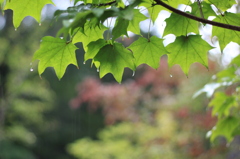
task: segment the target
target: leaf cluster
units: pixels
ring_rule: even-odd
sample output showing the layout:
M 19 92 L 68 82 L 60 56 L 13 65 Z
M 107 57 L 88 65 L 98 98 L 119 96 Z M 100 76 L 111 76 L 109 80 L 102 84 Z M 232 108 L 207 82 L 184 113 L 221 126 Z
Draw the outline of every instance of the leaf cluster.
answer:
M 188 75 L 191 64 L 198 62 L 208 68 L 208 51 L 213 48 L 207 41 L 202 38 L 201 30 L 209 26 L 205 24 L 213 25 L 211 35 L 213 37 L 217 37 L 221 51 L 225 48 L 228 43 L 233 42 L 240 43 L 240 17 L 239 13 L 233 13 L 228 10 L 235 4 L 238 3 L 234 0 L 207 0 L 201 1 L 179 0 L 130 0 L 126 1 L 120 0 L 74 0 L 74 5 L 64 10 L 57 10 L 53 16 L 57 19 L 65 14 L 69 15 L 63 21 L 63 26 L 55 37 L 46 36 L 42 38 L 39 50 L 35 52 L 33 60 L 39 60 L 38 69 L 40 76 L 47 67 L 54 67 L 58 79 L 62 78 L 68 65 L 71 64 L 78 66 L 75 52 L 77 48 L 75 44 L 81 42 L 85 51 L 84 61 L 91 60 L 99 72 L 101 78 L 110 72 L 113 75 L 117 82 L 121 83 L 123 74 L 126 67 L 134 71 L 140 64 L 147 64 L 155 69 L 159 69 L 160 58 L 164 55 L 168 55 L 168 64 L 171 68 L 174 65 L 180 65 L 184 73 Z M 15 28 L 18 28 L 22 20 L 27 16 L 31 16 L 41 23 L 41 10 L 47 4 L 53 4 L 52 0 L 37 0 L 33 1 L 17 0 L 0 0 L 4 10 L 10 9 L 13 10 L 13 23 Z M 218 113 L 220 120 L 213 132 L 212 139 L 221 134 L 218 130 L 223 130 L 222 126 L 225 126 L 225 121 L 235 123 L 238 119 L 232 116 L 230 111 L 235 105 L 235 98 L 229 98 L 223 94 L 219 93 L 209 105 L 214 107 L 213 113 Z M 154 36 L 143 37 L 139 24 L 147 18 L 155 24 L 161 10 L 167 10 L 170 14 L 169 18 L 165 19 L 166 27 L 158 30 L 164 29 L 163 38 L 170 34 L 175 35 L 175 39 L 171 44 L 164 45 L 164 39 Z M 118 39 L 124 37 L 128 37 L 129 30 L 140 37 L 126 48 Z M 227 129 L 232 131 L 230 136 L 228 132 L 222 134 L 230 140 L 235 131 L 235 126 Z M 182 4 L 190 9 L 190 11 L 176 9 Z M 148 10 L 148 14 L 143 14 L 143 10 Z M 220 103 L 224 106 L 215 106 Z M 148 26 L 151 27 L 151 22 Z M 222 101 L 223 98 L 227 100 Z
M 90 58 L 100 72 L 100 78 L 108 73 L 112 73 L 116 80 L 120 83 L 122 79 L 124 68 L 127 67 L 134 71 L 140 64 L 147 64 L 156 69 L 159 67 L 159 63 L 161 56 L 168 55 L 170 67 L 176 64 L 180 65 L 187 76 L 191 63 L 199 62 L 208 69 L 207 54 L 212 48 L 207 42 L 202 39 L 198 29 L 205 26 L 196 21 L 175 12 L 171 13 L 170 17 L 165 20 L 166 26 L 163 35 L 174 34 L 177 39 L 166 47 L 163 44 L 163 39 L 154 36 L 146 38 L 142 37 L 139 24 L 144 20 L 149 19 L 155 22 L 161 10 L 166 10 L 165 5 L 173 7 L 177 7 L 181 4 L 191 7 L 192 11 L 187 13 L 196 16 L 204 15 L 206 19 L 211 16 L 215 16 L 216 22 L 230 24 L 239 26 L 239 22 L 234 20 L 240 17 L 238 14 L 230 13 L 225 11 L 232 6 L 236 2 L 225 0 L 220 2 L 216 1 L 205 1 L 200 5 L 196 2 L 193 3 L 188 0 L 183 0 L 179 1 L 175 0 L 162 1 L 156 0 L 141 0 L 139 1 L 133 0 L 125 2 L 121 0 L 75 0 L 73 6 L 69 7 L 65 10 L 57 10 L 54 15 L 56 19 L 64 14 L 68 15 L 67 19 L 63 20 L 63 27 L 59 31 L 56 38 L 52 37 L 44 37 L 39 50 L 35 54 L 33 60 L 40 60 L 38 70 L 41 75 L 47 67 L 54 67 L 58 78 L 61 79 L 65 72 L 67 66 L 70 64 L 78 65 L 76 61 L 75 50 L 77 49 L 74 44 L 80 42 L 82 43 L 85 51 L 85 57 L 84 62 Z M 33 16 L 40 24 L 40 13 L 45 4 L 54 4 L 49 0 L 37 0 L 38 3 L 33 2 L 29 3 L 23 0 L 5 1 L 4 9 L 11 9 L 14 11 L 13 22 L 16 29 L 19 26 L 23 18 L 27 16 Z M 213 26 L 213 35 L 218 37 L 221 49 L 223 49 L 230 41 L 239 42 L 239 32 L 225 29 Z M 128 36 L 128 30 L 137 35 L 141 35 L 139 39 L 135 41 L 127 48 L 115 40 L 123 36 Z M 149 16 L 142 14 L 140 8 L 145 7 L 148 11 Z M 213 5 L 218 8 L 217 12 L 213 10 Z M 104 36 L 104 32 L 107 32 L 107 36 Z M 115 23 L 111 21 L 115 18 Z M 58 38 L 62 35 L 62 39 Z

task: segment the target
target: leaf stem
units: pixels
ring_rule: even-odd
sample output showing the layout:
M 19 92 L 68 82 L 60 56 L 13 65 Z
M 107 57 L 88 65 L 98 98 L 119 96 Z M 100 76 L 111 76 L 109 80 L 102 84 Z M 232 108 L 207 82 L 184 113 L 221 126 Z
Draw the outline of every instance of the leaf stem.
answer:
M 219 27 L 228 29 L 238 31 L 240 31 L 240 26 L 231 25 L 217 22 L 213 21 L 212 21 L 198 17 L 195 16 L 179 10 L 167 4 L 160 0 L 153 0 L 157 3 L 153 5 L 160 5 L 164 7 L 165 8 L 166 8 L 175 13 L 183 16 L 193 20 L 208 24 Z

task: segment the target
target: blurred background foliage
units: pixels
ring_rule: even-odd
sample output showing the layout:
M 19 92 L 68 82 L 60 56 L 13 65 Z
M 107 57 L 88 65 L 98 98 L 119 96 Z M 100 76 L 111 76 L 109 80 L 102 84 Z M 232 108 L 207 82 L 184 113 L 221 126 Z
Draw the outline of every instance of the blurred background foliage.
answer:
M 36 62 L 31 63 L 33 54 L 39 47 L 39 41 L 43 35 L 56 35 L 57 30 L 61 27 L 61 23 L 57 22 L 53 26 L 51 20 L 46 18 L 41 27 L 30 18 L 26 18 L 19 29 L 15 31 L 12 25 L 12 11 L 7 11 L 1 17 L 5 20 L 5 25 L 0 31 L 0 159 L 47 159 L 51 158 L 64 159 L 121 159 L 132 158 L 140 159 L 144 158 L 155 159 L 163 158 L 172 159 L 204 159 L 208 158 L 215 159 L 221 159 L 225 158 L 232 159 L 239 158 L 239 140 L 238 136 L 231 144 L 227 145 L 224 138 L 218 138 L 212 145 L 206 135 L 207 131 L 211 130 L 217 119 L 211 116 L 211 109 L 207 106 L 209 101 L 204 95 L 200 95 L 196 98 L 192 99 L 193 94 L 207 83 L 215 73 L 221 69 L 216 59 L 209 61 L 209 70 L 198 64 L 192 65 L 188 78 L 184 75 L 178 66 L 174 66 L 172 70 L 168 69 L 166 56 L 161 59 L 160 69 L 155 70 L 144 65 L 137 69 L 134 77 L 131 77 L 132 72 L 127 70 L 121 85 L 116 83 L 111 75 L 98 79 L 96 68 L 90 68 L 90 61 L 83 65 L 83 49 L 77 50 L 78 62 L 80 66 L 79 70 L 73 66 L 69 66 L 65 76 L 59 81 L 50 67 L 40 78 L 37 73 Z M 132 38 L 124 40 L 126 46 L 132 42 Z

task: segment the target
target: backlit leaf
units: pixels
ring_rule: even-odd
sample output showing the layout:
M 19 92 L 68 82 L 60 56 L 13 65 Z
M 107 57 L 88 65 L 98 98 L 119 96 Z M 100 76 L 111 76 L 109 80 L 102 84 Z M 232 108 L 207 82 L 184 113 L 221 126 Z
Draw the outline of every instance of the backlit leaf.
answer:
M 73 43 L 82 42 L 83 46 L 85 51 L 87 51 L 87 46 L 90 42 L 95 41 L 99 39 L 103 38 L 103 34 L 106 29 L 107 29 L 106 27 L 102 25 L 98 26 L 92 26 L 88 23 L 90 23 L 89 21 L 85 24 L 84 29 L 84 33 L 80 31 L 78 31 L 76 35 L 74 37 L 72 41 Z
M 138 11 L 140 10 L 134 9 L 134 16 L 132 20 L 130 20 L 129 25 L 127 29 L 127 30 L 132 32 L 136 34 L 139 34 L 140 36 L 140 22 L 147 19 L 147 17 L 141 13 Z
M 106 41 L 107 40 L 101 39 L 96 40 L 98 41 L 94 41 L 88 44 L 87 47 L 88 47 L 87 51 L 84 55 L 84 59 L 85 61 L 89 59 L 93 59 L 102 47 L 108 44 Z
M 108 73 L 112 73 L 115 79 L 120 83 L 121 83 L 122 77 L 124 70 L 125 67 L 129 67 L 130 69 L 135 70 L 134 59 L 133 54 L 121 44 L 119 43 L 112 43 L 114 44 L 110 44 L 106 45 L 100 49 L 98 53 L 95 57 L 94 60 L 100 63 L 100 79 Z
M 236 1 L 234 0 L 206 0 L 206 2 L 207 2 L 214 5 L 215 6 L 222 11 L 226 11 L 226 10 L 231 8 L 233 5 L 234 4 L 236 4 Z
M 219 27 L 213 26 L 212 35 L 218 37 L 219 43 L 221 50 L 223 50 L 227 44 L 231 42 L 231 41 L 240 44 L 240 32 L 228 29 L 221 28 Z M 229 24 L 233 25 L 240 26 L 240 14 L 230 13 L 225 11 L 224 16 L 219 15 L 216 19 L 215 17 L 214 21 L 222 23 Z
M 145 38 L 141 37 L 130 45 L 129 47 L 133 52 L 135 59 L 136 66 L 138 66 L 144 63 L 156 69 L 159 67 L 160 59 L 161 56 L 165 54 L 167 54 L 167 52 L 164 46 L 163 45 L 163 39 L 157 38 L 156 36 L 152 36 L 149 40 Z
M 43 7 L 47 4 L 53 4 L 51 0 L 10 0 L 10 1 L 8 0 L 6 6 L 5 4 L 4 10 L 11 9 L 13 10 L 13 23 L 15 28 L 18 28 L 22 20 L 27 16 L 32 16 L 36 21 L 40 23 L 41 19 L 41 12 Z
M 169 10 L 159 5 L 152 5 L 154 4 L 154 0 L 144 0 L 141 4 L 141 6 L 143 6 L 147 8 L 148 10 L 148 12 L 152 21 L 153 21 L 154 23 L 157 18 L 161 10 L 165 10 L 169 11 Z M 175 8 L 177 8 L 180 4 L 184 4 L 188 5 L 192 3 L 191 2 L 190 0 L 164 0 L 164 4 L 165 3 Z
M 124 19 L 120 18 L 117 18 L 115 25 L 112 31 L 113 38 L 111 39 L 114 40 L 118 38 L 123 35 L 124 35 L 128 36 L 127 29 L 129 24 L 129 20 Z
M 186 75 L 188 75 L 188 72 L 191 64 L 198 62 L 205 66 L 207 69 L 208 67 L 208 58 L 207 54 L 210 49 L 212 49 L 212 47 L 206 42 L 203 39 L 202 40 L 200 35 L 191 35 L 186 37 L 184 36 L 177 37 L 175 41 L 167 46 L 167 51 L 171 52 L 168 54 L 169 60 L 168 58 L 169 64 L 170 68 L 171 67 L 176 64 L 179 64 Z
M 170 17 L 165 20 L 166 22 L 166 27 L 164 31 L 164 35 L 173 34 L 175 34 L 177 36 L 186 35 L 191 32 L 198 33 L 199 31 L 198 26 L 198 22 L 195 21 L 180 15 L 175 13 L 172 13 Z
M 209 16 L 216 16 L 216 14 L 213 10 L 210 4 L 205 2 L 206 1 L 202 1 L 201 3 L 203 15 L 206 20 Z M 196 2 L 190 5 L 192 8 L 191 14 L 192 14 L 198 17 L 201 17 L 201 15 L 199 7 L 198 2 Z
M 48 36 L 47 36 L 43 38 L 42 39 L 42 43 L 41 41 L 40 49 L 36 51 L 34 55 L 33 60 L 40 60 L 38 67 L 38 71 L 40 75 L 42 74 L 47 67 L 53 67 L 55 70 L 57 76 L 60 80 L 62 78 L 68 65 L 71 64 L 78 66 L 76 58 L 75 51 L 77 47 L 71 43 L 69 43 L 62 39 Z

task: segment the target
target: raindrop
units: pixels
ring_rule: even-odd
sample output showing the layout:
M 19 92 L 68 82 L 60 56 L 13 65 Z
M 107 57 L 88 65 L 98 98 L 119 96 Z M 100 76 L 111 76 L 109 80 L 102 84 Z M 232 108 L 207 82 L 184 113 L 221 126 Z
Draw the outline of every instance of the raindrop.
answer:
M 99 69 L 97 69 L 97 72 L 99 72 Z
M 135 74 L 135 71 L 134 70 L 132 76 L 136 75 Z
M 85 65 L 86 63 L 84 60 L 83 64 Z
M 41 26 L 41 23 L 39 23 L 39 26 Z
M 172 78 L 173 77 L 170 73 L 170 77 Z
M 30 68 L 30 71 L 33 72 L 35 70 L 32 68 Z
M 15 31 L 17 31 L 17 28 L 15 28 Z

